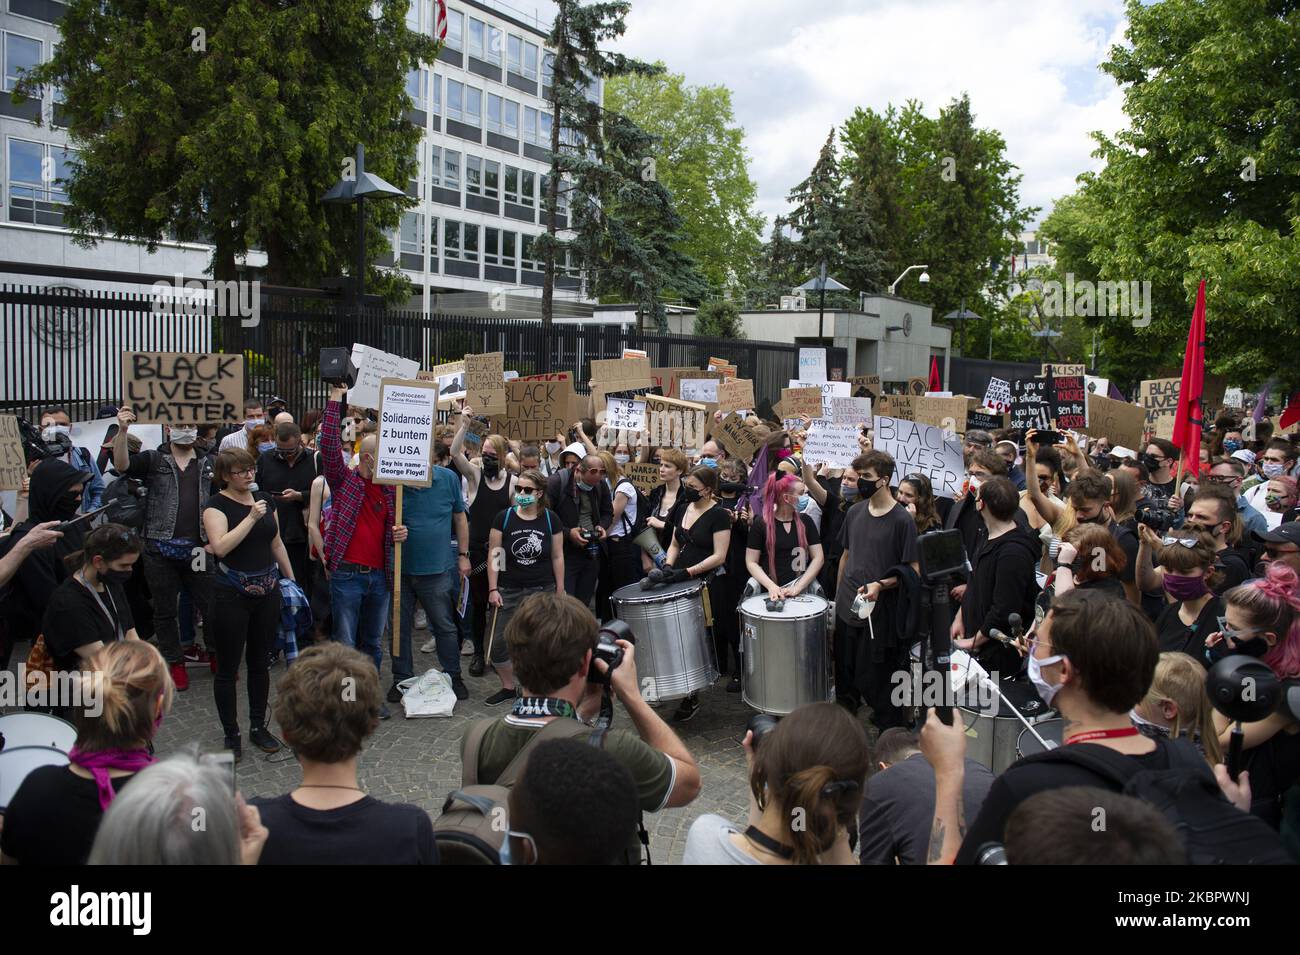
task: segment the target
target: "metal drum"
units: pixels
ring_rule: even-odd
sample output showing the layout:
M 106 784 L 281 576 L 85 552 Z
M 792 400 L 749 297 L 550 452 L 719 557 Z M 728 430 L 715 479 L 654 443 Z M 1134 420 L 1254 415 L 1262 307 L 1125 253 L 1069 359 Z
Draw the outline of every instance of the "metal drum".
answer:
M 1060 718 L 1052 718 L 1039 721 L 1033 724 L 1033 729 L 1049 743 L 1055 743 L 1054 748 L 1059 748 L 1063 743 L 1063 732 L 1065 721 Z M 1017 751 L 1020 758 L 1045 751 L 1040 741 L 1027 729 L 1022 729 L 1018 738 Z
M 1003 681 L 998 685 L 1007 700 L 994 696 L 992 703 L 986 707 L 964 705 L 958 706 L 967 730 L 967 756 L 989 768 L 995 775 L 999 774 L 1019 758 L 1018 741 L 1025 724 L 1009 709 L 1013 706 L 1028 723 L 1034 724 L 1047 719 L 1053 712 L 1044 705 L 1031 684 L 1013 681 Z
M 614 592 L 610 598 L 615 615 L 630 626 L 636 638 L 635 662 L 644 700 L 654 702 L 684 698 L 693 692 L 711 685 L 719 676 L 713 644 L 706 631 L 702 598 L 703 581 L 689 580 L 650 591 L 642 590 L 639 583 L 625 586 Z
M 804 594 L 786 600 L 781 611 L 768 611 L 765 605 L 766 595 L 750 597 L 741 603 L 741 646 L 743 658 L 742 693 L 744 702 L 758 711 L 775 715 L 785 715 L 804 704 L 834 700 L 833 664 L 828 637 L 828 618 L 831 606 L 824 598 Z
M 0 749 L 35 746 L 53 748 L 67 753 L 76 742 L 76 729 L 71 723 L 51 715 L 33 712 L 17 712 L 0 717 Z
M 0 752 L 0 812 L 7 808 L 12 798 L 25 778 L 34 770 L 46 765 L 65 766 L 69 763 L 68 755 L 51 747 L 36 746 L 8 748 Z

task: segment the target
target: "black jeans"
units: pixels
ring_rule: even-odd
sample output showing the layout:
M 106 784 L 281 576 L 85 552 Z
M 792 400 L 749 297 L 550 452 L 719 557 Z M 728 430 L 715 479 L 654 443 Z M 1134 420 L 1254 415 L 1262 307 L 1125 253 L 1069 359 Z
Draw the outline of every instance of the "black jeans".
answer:
M 152 596 L 154 622 L 158 647 L 168 664 L 183 663 L 183 657 L 179 636 L 177 605 L 182 581 L 187 585 L 204 622 L 204 640 L 209 650 L 213 649 L 213 619 L 214 573 L 209 568 L 215 564 L 215 557 L 205 552 L 193 559 L 172 560 L 151 552 L 151 546 L 147 544 L 143 562 L 145 578 Z M 205 570 L 195 570 L 195 560 Z
M 895 673 L 909 670 L 908 646 L 901 644 L 886 647 L 882 638 L 873 642 L 868 626 L 849 623 L 838 617 L 835 623 L 834 648 L 834 667 L 837 696 L 868 705 L 872 711 L 872 721 L 879 730 L 907 725 L 907 710 L 894 705 L 891 700 Z
M 713 618 L 713 637 L 718 669 L 721 675 L 739 676 L 741 672 L 739 641 L 740 633 L 737 607 L 746 582 L 738 575 L 729 573 L 720 577 L 714 576 L 708 585 L 710 602 Z M 728 666 L 728 648 L 731 655 L 730 670 Z
M 216 588 L 209 633 L 214 640 L 218 658 L 218 668 L 214 683 L 214 696 L 217 710 L 226 736 L 234 736 L 240 733 L 235 689 L 241 654 L 246 657 L 250 725 L 254 727 L 266 726 L 270 656 L 278 628 L 281 601 L 279 591 L 260 597 L 247 597 L 237 590 L 223 584 Z
M 626 585 L 638 583 L 645 575 L 641 568 L 641 547 L 627 537 L 608 539 L 605 546 L 605 561 L 600 569 L 598 585 L 596 591 L 598 616 L 603 620 L 611 619 L 613 615 L 609 600 L 610 595 Z
M 581 550 L 566 548 L 565 555 L 565 591 L 585 605 L 589 604 L 595 590 L 600 565 L 600 561 L 589 556 L 585 549 Z

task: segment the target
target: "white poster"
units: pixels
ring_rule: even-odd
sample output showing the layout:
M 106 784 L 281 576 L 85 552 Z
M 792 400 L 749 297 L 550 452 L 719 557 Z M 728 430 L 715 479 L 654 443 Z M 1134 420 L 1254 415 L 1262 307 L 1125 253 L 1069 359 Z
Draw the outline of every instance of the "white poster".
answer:
M 1102 397 L 1109 397 L 1109 379 L 1096 376 L 1085 375 L 1085 386 L 1088 393 L 1098 395 Z
M 858 440 L 860 430 L 856 424 L 838 424 L 820 419 L 813 421 L 807 432 L 803 447 L 803 455 L 805 462 L 813 465 L 825 463 L 835 467 L 849 467 L 861 451 Z
M 873 448 L 888 453 L 894 458 L 896 465 L 891 484 L 896 487 L 900 476 L 918 472 L 925 474 L 930 479 L 935 494 L 954 499 L 960 495 L 964 474 L 964 465 L 961 440 L 944 440 L 944 429 L 886 416 L 875 416 L 874 421 Z
M 835 398 L 846 398 L 851 396 L 851 383 L 841 381 L 829 381 L 791 380 L 787 388 L 800 388 L 815 387 L 820 389 L 822 393 L 823 410 L 822 417 L 828 419 L 832 419 L 833 411 L 830 401 Z
M 607 399 L 605 426 L 611 430 L 623 430 L 642 431 L 646 429 L 646 402 L 628 398 Z
M 360 344 L 353 344 L 351 359 L 357 370 L 357 381 L 348 394 L 348 404 L 370 409 L 379 409 L 380 387 L 383 378 L 415 379 L 420 369 L 419 362 L 388 353 Z
M 799 369 L 798 376 L 801 381 L 821 383 L 827 381 L 827 354 L 825 348 L 801 348 L 799 354 Z
M 432 452 L 433 431 L 437 416 L 438 389 L 429 382 L 386 379 L 380 385 L 380 414 L 374 482 L 378 484 L 399 484 L 407 486 L 428 487 L 432 482 L 433 457 Z
M 1004 413 L 1010 410 L 1011 401 L 1010 382 L 996 377 L 990 377 L 983 401 L 983 407 L 991 408 L 998 413 Z
M 716 404 L 718 400 L 717 394 L 719 381 L 715 379 L 681 379 L 679 383 L 679 395 L 682 400 L 696 402 L 702 404 Z
M 860 426 L 869 426 L 872 420 L 872 407 L 870 398 L 844 397 L 836 397 L 831 399 L 832 414 L 831 419 L 834 423 Z

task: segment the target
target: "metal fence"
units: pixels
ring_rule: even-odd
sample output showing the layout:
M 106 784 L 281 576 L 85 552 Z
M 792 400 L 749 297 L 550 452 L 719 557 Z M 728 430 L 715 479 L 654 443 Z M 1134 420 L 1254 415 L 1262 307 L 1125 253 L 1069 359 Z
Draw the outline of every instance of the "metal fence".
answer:
M 625 347 L 646 350 L 653 367 L 705 367 L 710 357 L 723 358 L 738 368 L 739 377 L 752 379 L 758 404 L 775 403 L 789 380 L 797 377 L 799 345 L 653 334 L 602 324 L 555 324 L 548 335 L 539 321 L 436 313 L 427 320 L 421 312 L 380 308 L 345 310 L 333 296 L 262 294 L 256 324 L 245 328 L 239 318 L 157 312 L 152 296 L 112 292 L 61 292 L 34 286 L 0 285 L 0 410 L 32 417 L 51 405 L 65 406 L 74 420 L 92 419 L 101 406 L 119 404 L 122 355 L 129 351 L 243 352 L 246 359 L 246 392 L 257 397 L 282 396 L 296 415 L 324 403 L 328 389 L 319 377 L 319 351 L 325 347 L 363 343 L 419 362 L 424 369 L 474 353 L 503 352 L 506 368 L 525 376 L 542 370 L 548 349 L 550 371 L 572 370 L 577 390 L 586 393 L 592 360 L 621 358 Z M 829 349 L 829 367 L 845 366 L 845 349 Z

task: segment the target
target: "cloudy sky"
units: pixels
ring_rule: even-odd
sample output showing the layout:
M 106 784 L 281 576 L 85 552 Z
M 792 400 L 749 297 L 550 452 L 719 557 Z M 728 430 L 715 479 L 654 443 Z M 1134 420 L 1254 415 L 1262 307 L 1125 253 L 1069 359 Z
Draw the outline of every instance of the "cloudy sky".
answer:
M 726 84 L 732 91 L 737 120 L 744 128 L 760 210 L 768 222 L 789 208 L 784 196 L 808 174 L 830 129 L 841 125 L 857 105 L 881 110 L 910 98 L 920 100 L 929 116 L 964 91 L 970 94 L 977 124 L 1002 131 L 1010 159 L 1022 172 L 1021 201 L 1050 211 L 1053 200 L 1074 190 L 1074 176 L 1099 164 L 1092 157 L 1091 130 L 1113 132 L 1124 125 L 1121 90 L 1096 67 L 1122 37 L 1125 24 L 1123 0 L 802 0 L 632 0 L 626 35 L 616 48 L 648 60 L 658 59 L 696 85 Z M 516 6 L 533 11 L 529 0 L 513 0 Z M 537 3 L 544 18 L 549 4 Z

